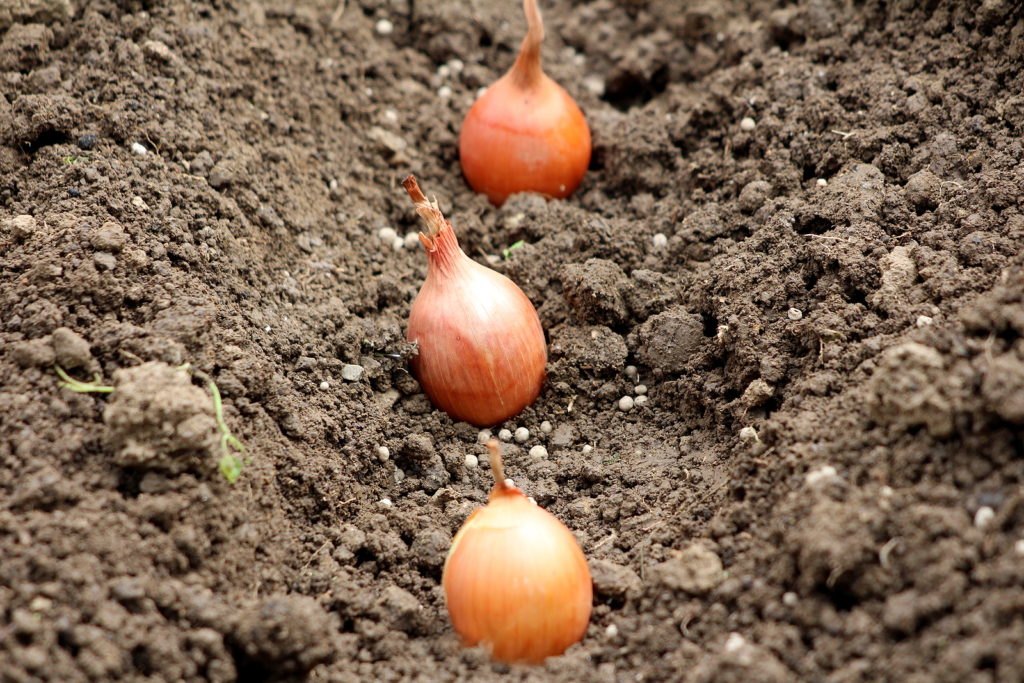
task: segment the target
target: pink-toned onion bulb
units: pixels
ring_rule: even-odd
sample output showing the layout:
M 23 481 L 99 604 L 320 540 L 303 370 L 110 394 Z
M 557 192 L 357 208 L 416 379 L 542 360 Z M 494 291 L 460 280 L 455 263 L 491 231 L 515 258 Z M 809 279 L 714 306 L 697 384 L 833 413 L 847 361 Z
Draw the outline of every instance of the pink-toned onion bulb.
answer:
M 534 503 L 504 479 L 497 441 L 492 439 L 488 446 L 491 450 L 491 466 L 496 482 L 486 506 L 472 513 L 454 539 L 445 564 L 442 581 L 452 625 L 466 646 L 481 645 L 489 650 L 494 658 L 507 663 L 540 663 L 547 657 L 562 654 L 568 647 L 582 638 L 589 622 L 592 604 L 592 582 L 586 560 L 574 536 L 558 519 Z
M 545 380 L 546 342 L 536 309 L 518 286 L 506 277 L 470 259 L 460 248 L 451 226 L 435 204 L 426 199 L 412 175 L 402 181 L 428 230 L 418 235 L 427 252 L 428 270 L 426 279 L 412 306 L 406 338 L 418 344 L 418 355 L 411 361 L 413 373 L 434 405 L 454 418 L 479 426 L 491 426 L 512 417 L 536 400 Z

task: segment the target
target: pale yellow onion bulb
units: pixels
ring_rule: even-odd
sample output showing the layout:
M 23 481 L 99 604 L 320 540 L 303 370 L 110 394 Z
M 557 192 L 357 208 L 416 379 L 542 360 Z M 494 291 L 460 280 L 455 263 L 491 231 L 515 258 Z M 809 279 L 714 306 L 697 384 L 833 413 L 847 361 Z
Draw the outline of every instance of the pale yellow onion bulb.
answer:
M 442 582 L 453 626 L 466 646 L 484 645 L 498 661 L 509 662 L 540 663 L 547 657 L 562 654 L 568 647 L 582 638 L 589 622 L 592 603 L 592 584 L 586 560 L 575 538 L 565 525 L 504 480 L 496 441 L 490 442 L 492 470 L 497 482 L 490 495 L 488 505 L 470 515 L 454 539 L 445 566 Z

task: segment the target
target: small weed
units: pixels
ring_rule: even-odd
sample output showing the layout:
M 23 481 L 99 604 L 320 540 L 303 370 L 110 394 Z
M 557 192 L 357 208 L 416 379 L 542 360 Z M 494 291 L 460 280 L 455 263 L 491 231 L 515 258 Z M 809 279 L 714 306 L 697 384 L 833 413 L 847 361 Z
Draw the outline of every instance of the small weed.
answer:
M 526 244 L 525 240 L 520 240 L 506 247 L 502 252 L 504 260 L 509 260 L 513 251 L 520 248 Z
M 68 389 L 78 393 L 112 393 L 115 387 L 100 384 L 99 374 L 95 374 L 92 382 L 83 382 L 69 376 L 61 366 L 58 365 L 53 367 L 61 381 L 57 384 L 62 388 Z
M 247 460 L 246 449 L 240 440 L 232 434 L 224 419 L 222 398 L 218 387 L 211 377 L 203 372 L 192 368 L 191 364 L 187 363 L 175 368 L 184 371 L 206 383 L 212 398 L 215 412 L 215 418 L 220 434 L 219 446 L 221 455 L 217 468 L 225 479 L 232 484 L 237 481 Z M 60 380 L 59 386 L 79 393 L 99 393 L 110 394 L 116 387 L 101 384 L 99 375 L 94 375 L 93 382 L 83 382 L 68 375 L 64 369 L 58 365 L 53 368 Z
M 80 159 L 76 156 L 70 155 L 63 158 L 63 163 L 66 165 L 72 165 Z

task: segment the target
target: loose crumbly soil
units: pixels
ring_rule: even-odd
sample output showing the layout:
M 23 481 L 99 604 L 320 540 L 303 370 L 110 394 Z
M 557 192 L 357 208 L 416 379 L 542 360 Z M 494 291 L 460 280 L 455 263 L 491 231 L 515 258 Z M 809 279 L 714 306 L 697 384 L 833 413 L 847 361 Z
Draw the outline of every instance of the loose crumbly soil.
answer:
M 0 5 L 0 626 L 0 680 L 389 680 L 712 681 L 1020 681 L 1024 670 L 1024 146 L 1024 9 L 1009 0 L 908 2 L 545 1 L 547 70 L 578 99 L 594 130 L 594 160 L 580 191 L 566 202 L 518 196 L 498 210 L 464 186 L 457 159 L 457 128 L 474 95 L 510 65 L 525 26 L 517 2 L 376 0 L 216 3 L 41 0 Z M 593 619 L 583 642 L 537 669 L 493 665 L 480 650 L 460 648 L 445 614 L 439 575 L 450 538 L 491 484 L 474 428 L 434 411 L 406 370 L 403 324 L 426 269 L 422 249 L 381 242 L 379 229 L 416 230 L 415 215 L 398 181 L 409 171 L 441 202 L 469 254 L 483 260 L 525 240 L 497 263 L 536 303 L 550 342 L 549 380 L 539 401 L 505 427 L 528 426 L 531 440 L 506 447 L 509 477 L 575 531 L 591 562 L 596 586 Z M 248 446 L 246 468 L 233 486 L 218 473 L 218 430 L 206 385 L 175 367 L 187 362 L 217 381 L 228 425 Z M 53 365 L 115 387 L 111 394 L 78 394 L 58 386 Z M 626 413 L 615 404 L 642 382 L 649 400 Z M 345 363 L 363 366 L 358 382 L 341 378 Z

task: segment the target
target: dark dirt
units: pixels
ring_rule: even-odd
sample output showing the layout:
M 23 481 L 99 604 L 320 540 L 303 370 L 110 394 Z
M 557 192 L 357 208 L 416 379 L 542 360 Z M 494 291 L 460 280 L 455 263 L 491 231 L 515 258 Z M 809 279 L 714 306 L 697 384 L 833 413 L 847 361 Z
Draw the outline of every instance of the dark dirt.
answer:
M 1024 11 L 1017 2 L 691 2 L 660 0 L 545 2 L 547 71 L 578 99 L 594 130 L 593 165 L 576 196 L 560 203 L 519 196 L 495 210 L 460 179 L 456 130 L 474 95 L 510 65 L 525 26 L 517 3 L 383 0 L 277 3 L 34 0 L 0 5 L 0 372 L 0 680 L 320 680 L 1007 681 L 1024 679 L 1024 116 Z M 548 384 L 539 401 L 505 427 L 528 426 L 530 441 L 507 448 L 508 476 L 573 529 L 594 566 L 595 609 L 585 641 L 539 668 L 507 668 L 459 646 L 447 620 L 438 580 L 449 539 L 490 486 L 487 466 L 467 467 L 466 454 L 482 454 L 475 429 L 434 412 L 399 358 L 409 306 L 426 271 L 422 251 L 381 241 L 379 229 L 416 230 L 415 215 L 398 182 L 410 170 L 441 202 L 469 254 L 484 259 L 523 239 L 526 244 L 495 261 L 536 303 L 551 344 Z M 221 478 L 214 407 L 203 383 L 175 367 L 187 362 L 218 382 L 228 424 L 248 447 L 248 463 L 234 486 Z M 115 387 L 112 394 L 78 394 L 58 386 L 53 363 Z M 640 383 L 648 398 L 626 413 L 616 405 Z M 356 382 L 341 378 L 346 363 L 364 368 Z M 550 455 L 538 461 L 525 453 L 539 443 Z

